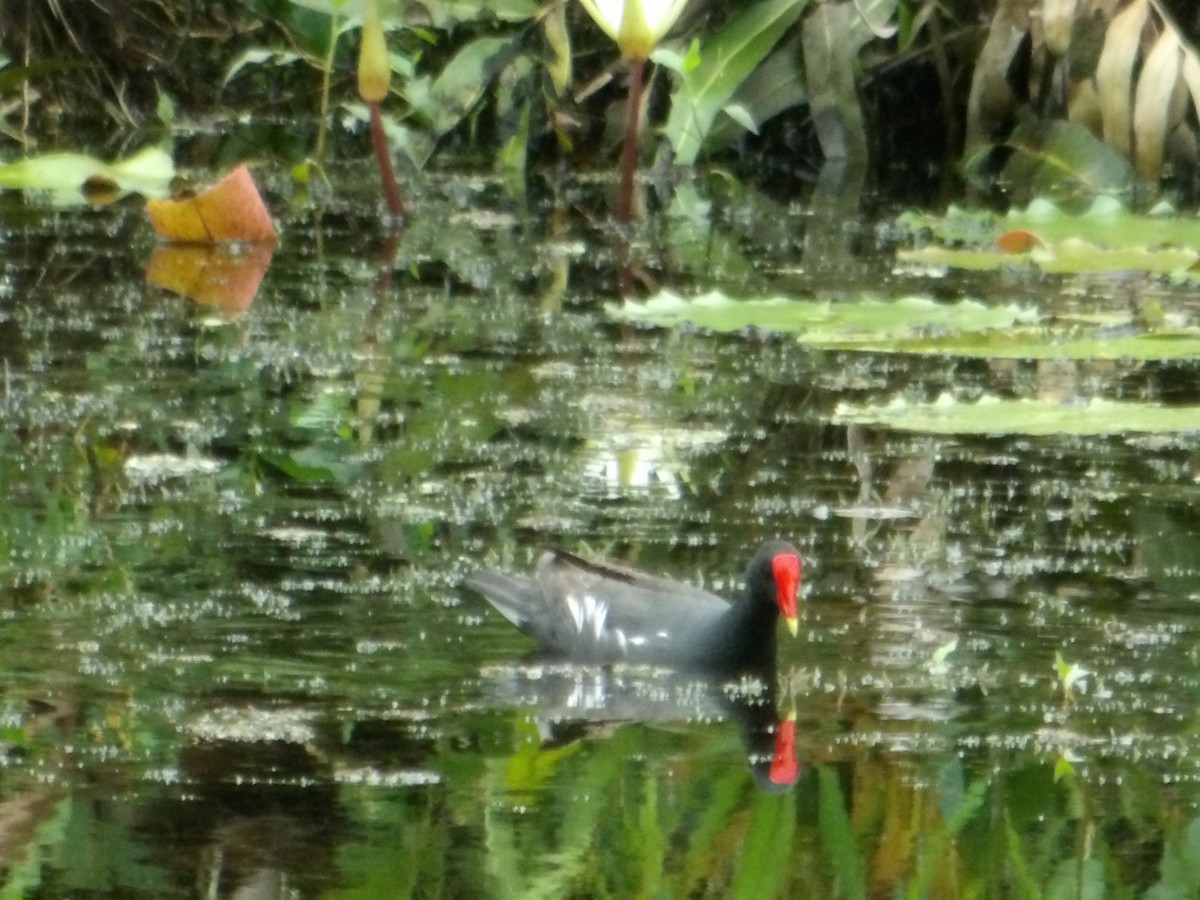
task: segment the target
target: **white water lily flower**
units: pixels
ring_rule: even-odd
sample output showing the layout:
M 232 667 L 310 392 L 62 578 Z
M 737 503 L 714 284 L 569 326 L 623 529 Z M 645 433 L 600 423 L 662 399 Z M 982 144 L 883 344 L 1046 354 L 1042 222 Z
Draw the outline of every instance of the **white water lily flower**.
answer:
M 676 22 L 687 4 L 688 0 L 579 0 L 596 22 L 617 44 L 623 53 L 636 59 L 647 59 L 658 43 Z

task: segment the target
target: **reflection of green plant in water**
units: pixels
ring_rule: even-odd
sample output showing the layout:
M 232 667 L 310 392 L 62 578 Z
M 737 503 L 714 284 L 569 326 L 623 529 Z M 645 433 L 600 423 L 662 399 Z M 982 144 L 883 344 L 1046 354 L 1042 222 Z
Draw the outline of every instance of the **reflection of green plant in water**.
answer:
M 37 449 L 29 448 L 8 431 L 0 432 L 0 481 L 9 487 L 5 503 L 0 504 L 0 583 L 9 589 L 24 589 L 51 584 L 74 575 L 82 567 L 107 557 L 109 550 L 91 512 L 92 492 L 99 488 L 104 474 L 89 464 L 87 451 L 64 435 L 57 441 L 47 434 L 36 440 Z M 103 465 L 98 459 L 94 467 Z
M 1070 705 L 1074 703 L 1074 687 L 1092 673 L 1081 665 L 1073 663 L 1067 663 L 1063 658 L 1060 651 L 1056 651 L 1054 667 L 1063 696 L 1064 705 Z
M 1056 782 L 1075 774 L 1075 763 L 1080 761 L 1080 757 L 1070 750 L 1062 750 L 1056 760 L 1054 768 L 1054 781 Z
M 706 752 L 694 755 L 678 737 L 630 724 L 617 729 L 611 737 L 586 741 L 567 757 L 559 750 L 540 751 L 554 757 L 553 768 L 532 767 L 543 774 L 538 794 L 510 794 L 512 763 L 492 768 L 486 797 L 488 864 L 502 896 L 529 898 L 571 896 L 687 896 L 699 889 L 723 891 L 727 896 L 776 896 L 780 886 L 796 878 L 792 867 L 781 864 L 792 836 L 789 796 L 759 794 L 741 761 L 740 746 L 732 733 L 709 742 Z M 644 741 L 676 760 L 678 775 L 670 776 L 641 755 Z M 526 758 L 532 751 L 525 744 L 517 755 Z M 551 832 L 542 831 L 547 822 L 554 822 Z

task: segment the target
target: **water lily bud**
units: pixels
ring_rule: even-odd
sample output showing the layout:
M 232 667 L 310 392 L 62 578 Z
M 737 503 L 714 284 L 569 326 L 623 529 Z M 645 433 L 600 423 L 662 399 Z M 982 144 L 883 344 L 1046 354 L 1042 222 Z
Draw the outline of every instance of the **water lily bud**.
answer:
M 380 103 L 387 95 L 391 75 L 384 34 L 379 14 L 377 0 L 369 0 L 365 6 L 364 19 L 361 31 L 361 42 L 358 66 L 358 91 L 361 98 L 368 103 Z

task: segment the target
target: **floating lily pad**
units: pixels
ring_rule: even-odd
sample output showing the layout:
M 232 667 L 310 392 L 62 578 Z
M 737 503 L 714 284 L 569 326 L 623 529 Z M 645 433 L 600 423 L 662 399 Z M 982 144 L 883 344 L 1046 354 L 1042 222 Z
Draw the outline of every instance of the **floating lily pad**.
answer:
M 106 193 L 106 188 L 114 193 L 134 192 L 151 197 L 165 196 L 169 191 L 169 184 L 174 175 L 174 167 L 170 155 L 160 148 L 150 147 L 123 160 L 109 164 L 82 154 L 68 153 L 52 153 L 0 165 L 0 186 L 51 192 L 59 202 L 83 202 L 86 190 L 89 194 Z
M 1178 215 L 1167 206 L 1146 215 L 1135 213 L 1114 197 L 1099 197 L 1083 214 L 1070 214 L 1048 200 L 1035 200 L 1023 209 L 1015 209 L 1002 216 L 983 210 L 968 210 L 953 205 L 942 216 L 923 212 L 908 212 L 898 217 L 897 224 L 902 230 L 915 235 L 924 234 L 939 242 L 980 246 L 989 245 L 1000 234 L 1015 229 L 1025 229 L 1036 233 L 1045 241 L 1054 242 L 1075 238 L 1109 246 L 1200 246 L 1200 218 Z
M 880 352 L 898 352 L 1015 359 L 1107 359 L 1156 360 L 1200 358 L 1200 328 L 1186 327 L 1138 332 L 1130 320 L 1126 326 L 1082 328 L 1061 323 L 1054 327 L 1024 328 L 905 339 L 871 339 L 829 341 L 824 345 L 831 349 L 850 349 Z
M 1036 308 L 1016 305 L 987 305 L 970 299 L 948 304 L 917 296 L 890 300 L 867 298 L 851 301 L 773 298 L 737 300 L 716 291 L 689 300 L 667 291 L 643 301 L 612 305 L 607 309 L 615 318 L 670 327 L 685 324 L 716 331 L 739 331 L 751 328 L 796 334 L 800 341 L 811 346 L 832 349 L 1024 359 L 1179 359 L 1200 357 L 1200 330 L 1178 317 L 1165 328 L 1144 328 L 1128 313 L 1073 318 L 1062 316 L 1045 323 Z
M 665 291 L 643 302 L 625 302 L 622 306 L 610 305 L 607 311 L 618 319 L 668 326 L 687 323 L 716 331 L 738 331 L 751 328 L 798 333 L 802 342 L 824 344 L 890 340 L 949 332 L 980 331 L 1033 323 L 1040 319 L 1037 309 L 1013 305 L 989 306 L 970 299 L 948 304 L 917 296 L 889 300 L 870 298 L 850 301 L 774 298 L 738 300 L 716 291 L 690 300 Z
M 1194 248 L 1200 245 L 1200 219 L 1175 215 L 1169 208 L 1151 215 L 1134 213 L 1113 197 L 1100 197 L 1082 214 L 1069 214 L 1047 200 L 1034 201 L 1025 209 L 1011 211 L 1005 216 L 951 207 L 943 217 L 914 212 L 901 216 L 896 224 L 909 233 L 931 237 L 934 244 L 898 252 L 898 258 L 905 262 L 976 270 L 1018 265 L 1035 265 L 1043 271 L 1061 273 L 1136 270 L 1164 273 L 1190 269 L 1200 257 Z M 1023 253 L 1006 252 L 997 242 L 1005 235 L 1020 231 L 1036 238 Z
M 1168 407 L 1157 404 L 1094 399 L 1077 403 L 1038 399 L 1002 399 L 986 396 L 975 402 L 963 402 L 945 394 L 933 403 L 912 403 L 899 399 L 882 406 L 839 405 L 833 415 L 833 421 L 840 424 L 860 423 L 920 433 L 961 434 L 1091 435 L 1128 433 L 1164 433 L 1200 430 L 1200 406 Z
M 1167 247 L 1151 250 L 1138 247 L 1107 248 L 1090 244 L 1075 237 L 1052 245 L 1040 245 L 1018 254 L 1004 252 L 998 247 L 992 250 L 948 248 L 934 245 L 897 252 L 897 259 L 904 263 L 969 270 L 987 270 L 1023 265 L 1033 265 L 1045 272 L 1063 274 L 1125 271 L 1132 270 L 1164 274 L 1186 270 L 1200 260 L 1200 253 L 1188 248 Z

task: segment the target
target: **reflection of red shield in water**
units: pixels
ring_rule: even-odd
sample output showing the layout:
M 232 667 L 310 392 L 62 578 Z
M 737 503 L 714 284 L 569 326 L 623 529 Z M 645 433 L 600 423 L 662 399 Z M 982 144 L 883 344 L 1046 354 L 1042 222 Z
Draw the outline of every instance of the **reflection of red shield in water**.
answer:
M 251 304 L 271 259 L 274 246 L 266 244 L 249 244 L 235 250 L 227 246 L 212 244 L 170 244 L 156 248 L 147 266 L 146 279 L 151 283 L 218 309 L 223 313 L 231 316 L 244 310 Z
M 782 785 L 789 785 L 795 782 L 797 775 L 797 764 L 795 748 L 795 719 L 788 718 L 778 723 L 775 738 L 775 748 L 769 771 L 769 779 L 773 784 Z

